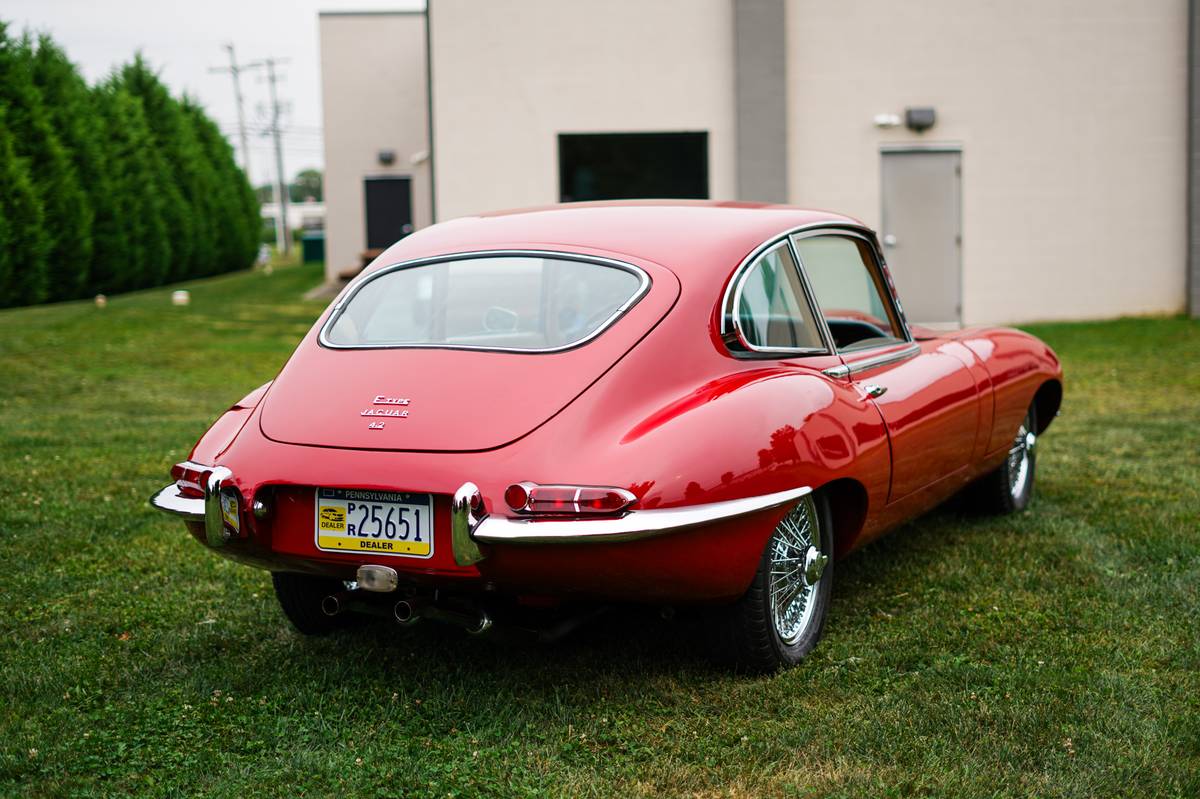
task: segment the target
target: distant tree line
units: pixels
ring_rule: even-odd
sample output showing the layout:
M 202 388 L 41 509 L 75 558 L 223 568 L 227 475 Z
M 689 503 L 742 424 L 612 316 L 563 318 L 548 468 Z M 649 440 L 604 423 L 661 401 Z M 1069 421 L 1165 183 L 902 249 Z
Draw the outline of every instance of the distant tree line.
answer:
M 13 35 L 0 21 L 0 308 L 132 290 L 249 267 L 256 254 L 260 232 L 259 203 L 219 128 L 191 98 L 175 98 L 140 56 L 91 87 L 63 50 L 47 36 Z
M 323 202 L 323 172 L 312 168 L 299 171 L 292 182 L 287 187 L 289 201 L 293 203 L 299 203 L 311 201 Z M 260 203 L 269 203 L 274 201 L 275 189 L 274 184 L 264 184 L 255 188 L 255 194 Z

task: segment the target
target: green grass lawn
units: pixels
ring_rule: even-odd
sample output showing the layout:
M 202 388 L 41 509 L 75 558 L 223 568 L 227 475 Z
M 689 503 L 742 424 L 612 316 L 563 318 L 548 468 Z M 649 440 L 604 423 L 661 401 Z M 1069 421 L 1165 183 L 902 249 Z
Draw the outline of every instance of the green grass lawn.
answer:
M 1200 780 L 1200 324 L 1178 318 L 1037 326 L 1065 361 L 1067 384 L 1062 416 L 1041 441 L 1037 496 L 1028 513 L 987 519 L 951 508 L 937 511 L 839 563 L 826 638 L 802 667 L 770 678 L 735 677 L 709 664 L 696 642 L 702 623 L 661 621 L 651 613 L 620 613 L 555 646 L 475 639 L 431 624 L 405 631 L 383 624 L 326 639 L 303 639 L 289 629 L 276 607 L 268 576 L 212 556 L 145 501 L 217 413 L 274 374 L 322 306 L 300 299 L 320 271 L 301 267 L 196 282 L 190 307 L 171 307 L 168 288 L 112 299 L 104 310 L 82 303 L 0 312 L 0 751 L 0 795 L 555 796 L 1198 796 Z

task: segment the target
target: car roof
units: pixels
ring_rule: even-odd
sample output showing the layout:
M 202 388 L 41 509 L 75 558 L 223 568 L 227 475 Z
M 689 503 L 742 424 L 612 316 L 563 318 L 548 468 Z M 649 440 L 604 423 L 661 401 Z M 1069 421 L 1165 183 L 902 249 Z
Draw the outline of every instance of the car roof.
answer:
M 423 229 L 392 246 L 375 263 L 380 266 L 416 258 L 489 249 L 540 249 L 591 250 L 649 260 L 672 269 L 686 283 L 691 278 L 723 278 L 759 244 L 790 229 L 808 225 L 838 224 L 864 227 L 860 221 L 842 214 L 775 204 L 721 201 L 644 200 L 577 203 L 492 212 L 456 219 Z

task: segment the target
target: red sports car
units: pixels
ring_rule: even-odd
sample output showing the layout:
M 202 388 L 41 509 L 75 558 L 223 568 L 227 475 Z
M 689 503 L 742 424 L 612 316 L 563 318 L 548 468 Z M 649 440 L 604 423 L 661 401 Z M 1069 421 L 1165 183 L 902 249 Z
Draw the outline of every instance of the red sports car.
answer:
M 434 225 L 392 246 L 339 294 L 276 377 L 221 415 L 151 503 L 184 519 L 193 537 L 223 556 L 271 571 L 282 610 L 301 633 L 326 633 L 359 612 L 384 614 L 406 624 L 432 617 L 478 632 L 539 609 L 548 633 L 569 628 L 588 607 L 615 602 L 709 606 L 731 654 L 747 667 L 766 670 L 798 663 L 818 642 L 830 600 L 834 561 L 973 483 L 976 500 L 997 512 L 1021 511 L 1033 492 L 1036 441 L 1057 414 L 1063 374 L 1053 350 L 1031 335 L 1004 327 L 935 332 L 907 324 L 872 230 L 845 216 L 780 206 L 706 202 L 624 202 L 572 205 L 490 214 Z

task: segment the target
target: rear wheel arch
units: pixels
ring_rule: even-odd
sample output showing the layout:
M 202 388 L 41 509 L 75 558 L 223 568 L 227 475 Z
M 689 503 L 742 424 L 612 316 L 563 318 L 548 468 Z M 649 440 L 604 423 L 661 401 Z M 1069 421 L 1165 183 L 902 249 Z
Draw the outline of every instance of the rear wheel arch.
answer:
M 854 478 L 838 478 L 822 485 L 815 492 L 828 503 L 828 517 L 831 521 L 835 556 L 840 557 L 852 549 L 865 524 L 868 507 L 868 495 L 865 487 Z
M 1040 386 L 1035 394 L 1032 403 L 1035 409 L 1036 424 L 1037 428 L 1035 432 L 1040 435 L 1046 430 L 1056 416 L 1061 405 L 1063 390 L 1062 383 L 1056 379 L 1049 379 Z

